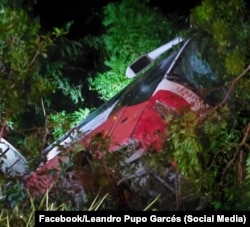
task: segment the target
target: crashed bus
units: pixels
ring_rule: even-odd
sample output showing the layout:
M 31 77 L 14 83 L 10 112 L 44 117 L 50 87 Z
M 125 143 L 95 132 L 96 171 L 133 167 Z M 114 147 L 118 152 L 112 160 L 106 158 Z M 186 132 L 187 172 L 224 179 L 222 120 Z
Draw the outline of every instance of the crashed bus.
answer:
M 142 56 L 128 67 L 125 75 L 130 78 L 135 77 L 129 85 L 108 101 L 89 114 L 86 118 L 60 138 L 42 151 L 40 165 L 33 171 L 24 174 L 25 185 L 35 197 L 43 195 L 49 190 L 53 192 L 53 187 L 59 184 L 74 195 L 76 201 L 88 202 L 88 191 L 83 182 L 77 182 L 76 178 L 68 176 L 61 180 L 62 171 L 71 173 L 71 166 L 67 166 L 73 153 L 77 150 L 83 153 L 85 158 L 89 157 L 97 159 L 102 159 L 105 152 L 115 155 L 122 151 L 124 156 L 123 164 L 134 166 L 129 171 L 125 171 L 121 179 L 117 179 L 116 185 L 121 185 L 125 182 L 132 181 L 141 194 L 147 195 L 151 200 L 161 193 L 158 189 L 163 187 L 163 200 L 166 204 L 171 197 L 172 201 L 176 195 L 175 180 L 180 177 L 176 175 L 175 164 L 171 163 L 166 164 L 166 174 L 153 172 L 139 162 L 144 154 L 153 150 L 157 152 L 161 150 L 164 142 L 168 135 L 167 131 L 168 125 L 165 116 L 177 114 L 184 109 L 195 112 L 199 116 L 204 110 L 217 103 L 223 98 L 224 93 L 223 89 L 212 92 L 203 92 L 206 88 L 217 86 L 216 76 L 207 61 L 204 54 L 200 52 L 199 43 L 194 37 L 186 39 L 178 37 L 164 45 Z M 151 188 L 152 180 L 156 182 Z

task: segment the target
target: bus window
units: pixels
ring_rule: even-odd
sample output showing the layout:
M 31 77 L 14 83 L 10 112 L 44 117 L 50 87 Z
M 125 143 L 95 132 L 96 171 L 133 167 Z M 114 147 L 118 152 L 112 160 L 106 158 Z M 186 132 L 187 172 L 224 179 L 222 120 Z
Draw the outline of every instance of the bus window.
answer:
M 177 53 L 173 53 L 170 55 L 144 74 L 137 78 L 137 80 L 133 81 L 120 96 L 120 98 L 115 109 L 116 111 L 118 107 L 129 106 L 138 104 L 147 100 L 151 97 L 155 90 L 158 85 L 163 78 L 166 72 L 170 66 L 173 60 Z
M 188 85 L 189 88 L 198 94 L 202 94 L 203 98 L 206 102 L 210 102 L 210 104 L 215 104 L 222 100 L 224 95 L 224 88 L 222 89 L 219 83 L 217 78 L 209 64 L 206 60 L 204 56 L 199 50 L 198 43 L 196 40 L 191 40 L 181 54 L 180 58 L 177 60 L 176 64 L 173 69 L 169 75 L 169 80 L 176 80 L 173 75 L 180 75 L 177 82 L 184 85 L 184 86 Z

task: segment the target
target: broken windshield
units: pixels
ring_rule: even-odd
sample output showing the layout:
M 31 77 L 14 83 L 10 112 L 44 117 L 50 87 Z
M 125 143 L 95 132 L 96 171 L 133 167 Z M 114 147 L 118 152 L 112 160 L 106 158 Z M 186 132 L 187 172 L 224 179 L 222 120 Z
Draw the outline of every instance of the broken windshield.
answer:
M 223 97 L 225 92 L 223 88 L 219 85 L 219 81 L 215 74 L 213 70 L 206 59 L 205 54 L 201 53 L 199 49 L 199 43 L 195 40 L 191 40 L 181 54 L 174 67 L 167 77 L 170 80 L 177 81 L 175 82 L 181 83 L 185 86 L 187 86 L 192 90 L 198 94 L 203 96 L 204 101 L 208 103 L 213 105 L 219 102 Z

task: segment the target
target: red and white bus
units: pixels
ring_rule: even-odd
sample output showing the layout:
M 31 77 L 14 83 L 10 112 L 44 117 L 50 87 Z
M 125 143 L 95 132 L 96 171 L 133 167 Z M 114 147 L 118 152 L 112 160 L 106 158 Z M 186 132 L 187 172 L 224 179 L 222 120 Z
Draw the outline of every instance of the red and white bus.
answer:
M 42 152 L 43 160 L 37 169 L 26 177 L 26 186 L 37 195 L 43 194 L 54 185 L 59 177 L 62 170 L 62 166 L 66 166 L 70 161 L 70 152 L 73 152 L 72 147 L 81 147 L 97 158 L 102 158 L 102 152 L 109 152 L 114 154 L 118 151 L 122 151 L 126 152 L 125 163 L 133 163 L 141 158 L 144 153 L 151 149 L 158 151 L 162 148 L 163 143 L 168 135 L 167 131 L 168 125 L 165 118 L 169 114 L 176 114 L 184 108 L 196 112 L 198 116 L 203 110 L 216 103 L 222 98 L 223 94 L 218 91 L 205 93 L 201 91 L 207 88 L 215 86 L 217 81 L 214 72 L 206 60 L 205 54 L 200 51 L 199 44 L 196 39 L 190 39 L 176 38 L 157 49 L 145 55 L 140 58 L 127 68 L 126 74 L 129 78 L 136 76 L 131 83 L 116 95 L 91 113 L 84 120 L 54 143 L 49 146 Z M 140 165 L 134 172 L 125 175 L 117 184 L 129 178 L 138 178 L 138 185 L 142 183 L 141 179 L 145 179 L 148 173 L 147 169 Z M 172 177 L 168 176 L 168 179 L 163 179 L 158 175 L 154 176 L 166 186 L 167 190 L 174 193 L 174 189 L 170 185 Z M 92 138 L 108 139 L 108 146 L 101 146 L 103 143 Z M 157 195 L 151 191 L 148 194 Z M 83 184 L 83 197 L 85 196 Z

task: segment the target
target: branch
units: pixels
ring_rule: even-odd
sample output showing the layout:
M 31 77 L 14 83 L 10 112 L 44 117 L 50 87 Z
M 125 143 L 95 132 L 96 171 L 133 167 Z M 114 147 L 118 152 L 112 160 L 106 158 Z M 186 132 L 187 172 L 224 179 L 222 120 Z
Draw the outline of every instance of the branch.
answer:
M 238 145 L 243 146 L 245 144 L 249 136 L 250 132 L 250 122 L 249 122 L 246 129 L 244 136 L 240 144 Z
M 246 75 L 249 70 L 250 72 L 250 63 L 248 66 L 243 72 L 230 82 L 231 85 L 230 86 L 226 95 L 222 101 L 217 105 L 213 108 L 215 110 L 222 106 L 226 101 L 232 91 L 236 84 L 242 77 Z
M 243 144 L 245 144 L 247 139 L 248 139 L 250 132 L 250 122 L 249 122 L 246 129 L 244 136 L 241 141 L 238 148 L 237 149 L 237 150 L 234 155 L 234 156 L 227 164 L 223 172 L 223 176 L 224 175 L 227 169 L 232 165 L 238 154 L 238 153 L 242 153 L 242 151 L 241 147 L 245 145 Z
M 232 84 L 229 87 L 229 88 L 223 100 L 215 106 L 207 111 L 204 115 L 204 112 L 199 119 L 199 123 L 201 123 L 210 116 L 210 113 L 212 113 L 219 108 L 225 103 L 226 103 L 227 100 L 235 86 L 238 81 L 250 71 L 250 63 L 245 70 L 239 75 L 228 84 Z

